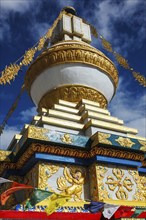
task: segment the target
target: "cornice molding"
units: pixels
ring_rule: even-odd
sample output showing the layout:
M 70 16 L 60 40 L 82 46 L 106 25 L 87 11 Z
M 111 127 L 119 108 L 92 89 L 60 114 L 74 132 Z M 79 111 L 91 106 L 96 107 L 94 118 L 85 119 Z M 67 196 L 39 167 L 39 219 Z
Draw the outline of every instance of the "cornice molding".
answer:
M 30 91 L 31 85 L 38 75 L 40 75 L 46 68 L 51 67 L 54 65 L 66 63 L 79 63 L 88 64 L 94 67 L 96 67 L 100 70 L 107 74 L 112 81 L 116 89 L 118 82 L 118 72 L 115 66 L 110 59 L 106 57 L 103 53 L 87 44 L 80 43 L 75 41 L 67 42 L 66 41 L 60 44 L 57 44 L 43 52 L 32 64 L 29 68 L 26 75 L 25 80 L 25 85 L 28 91 Z

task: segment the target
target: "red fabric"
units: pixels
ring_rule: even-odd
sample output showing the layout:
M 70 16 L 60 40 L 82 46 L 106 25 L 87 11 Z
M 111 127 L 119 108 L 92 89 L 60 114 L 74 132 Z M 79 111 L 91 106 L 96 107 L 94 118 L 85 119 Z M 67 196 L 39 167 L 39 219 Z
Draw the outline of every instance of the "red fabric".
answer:
M 142 212 L 141 214 L 136 217 L 137 218 L 146 218 L 146 212 Z
M 101 213 L 97 213 L 93 214 L 89 213 L 54 213 L 48 216 L 47 215 L 45 212 L 40 212 L 24 211 L 26 212 L 20 211 L 15 211 L 4 210 L 0 211 L 0 218 L 13 218 L 10 220 L 15 219 L 21 219 L 19 218 L 26 219 L 33 219 L 31 218 L 37 219 L 42 219 L 59 220 L 88 220 L 100 220 L 101 216 Z
M 15 191 L 26 189 L 33 188 L 33 187 L 28 185 L 22 184 L 16 183 L 18 182 L 13 182 L 12 187 L 5 191 L 0 195 L 1 204 L 4 205 L 5 205 L 6 202 L 12 193 L 17 192 Z
M 115 212 L 114 217 L 115 218 L 123 218 L 127 217 L 127 218 L 131 217 L 134 213 L 134 211 L 131 211 L 133 207 L 124 206 L 120 206 L 118 210 Z

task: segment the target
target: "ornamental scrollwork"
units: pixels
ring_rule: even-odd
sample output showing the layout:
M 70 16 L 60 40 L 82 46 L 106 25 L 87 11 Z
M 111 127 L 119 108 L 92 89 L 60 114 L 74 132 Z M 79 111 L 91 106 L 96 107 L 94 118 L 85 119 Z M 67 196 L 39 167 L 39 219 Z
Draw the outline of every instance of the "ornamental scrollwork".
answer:
M 47 182 L 48 178 L 49 178 L 59 170 L 59 166 L 55 165 L 47 164 L 40 164 L 39 167 L 39 174 L 40 172 L 39 179 L 39 188 L 45 190 L 43 189 L 49 188 L 49 190 L 51 190 L 52 192 L 52 190 L 48 184 Z
M 140 176 L 139 179 L 140 177 L 139 181 L 141 192 L 140 192 L 142 195 L 145 201 L 146 201 L 146 176 Z
M 108 170 L 107 167 L 99 165 L 96 165 L 94 173 L 91 175 L 93 175 L 93 179 L 90 181 L 93 182 L 95 188 L 95 183 L 97 188 L 97 189 L 94 194 L 94 199 L 95 198 L 97 198 L 97 202 L 98 200 L 102 201 L 101 200 L 109 198 L 109 195 L 107 190 L 106 189 L 106 188 L 103 183 L 103 179 L 105 175 Z M 98 182 L 97 184 L 95 180 L 94 179 L 95 173 L 96 171 L 97 181 Z M 95 195 L 96 192 L 97 195 Z
M 92 65 L 97 67 L 103 71 L 105 71 L 111 78 L 115 85 L 116 86 L 117 86 L 118 80 L 118 74 L 117 70 L 114 65 L 104 54 L 97 50 L 89 46 L 88 46 L 74 42 L 75 43 L 69 44 L 71 43 L 65 43 L 60 45 L 56 45 L 52 47 L 47 50 L 32 64 L 28 70 L 25 80 L 25 84 L 27 89 L 29 89 L 32 83 L 37 76 L 38 75 L 46 68 L 55 64 L 71 62 L 78 62 Z
M 49 139 L 47 135 L 46 134 L 48 131 L 48 129 L 36 127 L 34 126 L 29 126 L 28 129 L 28 136 L 35 139 L 43 140 L 47 140 L 48 142 Z
M 134 184 L 132 182 L 130 177 L 129 176 L 125 176 L 124 178 L 124 174 L 125 175 L 123 170 L 119 169 L 113 169 L 112 172 L 113 175 L 111 176 L 112 175 L 107 176 L 107 181 L 105 182 L 108 187 L 108 188 L 110 191 L 114 191 L 117 199 L 127 200 L 128 199 L 128 195 L 127 191 L 131 192 L 133 189 Z
M 62 142 L 69 144 L 71 144 L 73 141 L 69 134 L 65 134 L 60 138 Z
M 12 151 L 8 151 L 0 150 L 0 161 L 5 161 L 3 160 L 7 161 L 5 160 L 9 161 L 9 158 L 8 157 L 11 152 Z
M 112 135 L 110 134 L 102 133 L 98 132 L 98 135 L 99 143 L 102 143 L 112 145 L 112 142 L 107 139 Z
M 114 140 L 119 143 L 122 147 L 127 147 L 131 148 L 135 143 L 130 140 L 129 138 L 120 137 L 117 139 Z
M 145 151 L 146 151 L 146 141 L 139 140 L 139 142 L 141 145 L 140 150 Z
M 41 107 L 48 108 L 52 108 L 53 105 L 58 102 L 59 99 L 64 99 L 62 100 L 73 102 L 77 102 L 81 100 L 82 99 L 87 99 L 95 102 L 99 102 L 101 108 L 105 108 L 107 104 L 107 101 L 105 97 L 98 91 L 93 88 L 81 85 L 64 85 L 66 86 L 61 86 L 57 88 L 50 91 L 45 95 L 43 97 L 40 101 L 39 104 L 39 108 L 43 108 Z

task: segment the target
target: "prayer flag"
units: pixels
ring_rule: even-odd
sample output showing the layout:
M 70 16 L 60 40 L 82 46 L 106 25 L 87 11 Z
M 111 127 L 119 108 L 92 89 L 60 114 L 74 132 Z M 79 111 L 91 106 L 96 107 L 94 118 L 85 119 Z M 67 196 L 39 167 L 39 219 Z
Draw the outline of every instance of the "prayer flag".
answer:
M 37 204 L 36 205 L 38 206 L 43 204 L 43 206 L 45 201 L 45 205 L 48 207 L 45 209 L 45 212 L 49 215 L 53 213 L 54 211 L 55 213 L 55 210 L 66 203 L 71 197 L 66 195 L 62 195 L 54 193 L 55 194 L 53 194 L 49 197 L 41 202 Z
M 134 218 L 137 217 L 143 212 L 146 211 L 146 208 L 138 208 L 138 206 L 135 210 L 134 214 L 130 217 Z
M 88 210 L 92 213 L 96 213 L 100 211 L 100 209 L 102 209 L 104 205 L 104 203 L 102 202 L 97 202 L 91 201 L 91 203 L 90 204 L 86 204 L 85 203 L 84 208 Z
M 131 217 L 133 213 L 133 211 L 131 211 L 133 207 L 125 206 L 120 206 L 120 207 L 117 211 L 114 216 L 116 218 L 121 218 L 124 217 L 122 218 L 127 217 Z
M 12 182 L 14 181 L 10 180 L 0 177 L 0 184 L 8 182 Z
M 34 207 L 36 204 L 47 198 L 54 193 L 52 193 L 52 192 L 39 189 L 35 188 L 32 195 L 31 194 L 31 198 L 26 202 L 25 209 Z
M 0 195 L 0 200 L 2 205 L 5 205 L 6 202 L 11 195 L 13 193 L 19 190 L 30 189 L 34 187 L 28 185 L 17 183 L 18 182 L 13 182 L 12 187 L 5 191 Z
M 118 209 L 120 206 L 108 204 L 105 204 L 104 207 L 103 216 L 106 218 L 110 219 Z

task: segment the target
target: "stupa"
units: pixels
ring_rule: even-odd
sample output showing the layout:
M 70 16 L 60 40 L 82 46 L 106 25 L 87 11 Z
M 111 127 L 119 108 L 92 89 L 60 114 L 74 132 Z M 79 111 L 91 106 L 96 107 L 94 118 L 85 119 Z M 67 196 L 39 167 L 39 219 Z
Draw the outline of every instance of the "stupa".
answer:
M 25 77 L 25 85 L 32 100 L 38 109 L 38 115 L 34 116 L 30 124 L 25 124 L 20 134 L 16 134 L 8 147 L 7 151 L 0 150 L 0 176 L 27 184 L 40 189 L 47 190 L 61 194 L 62 192 L 72 197 L 68 203 L 61 207 L 58 214 L 64 213 L 64 216 L 70 213 L 83 213 L 82 218 L 75 217 L 78 219 L 87 219 L 87 214 L 84 209 L 84 204 L 90 201 L 99 201 L 110 204 L 146 207 L 146 161 L 145 157 L 146 145 L 146 139 L 137 135 L 138 130 L 125 126 L 124 121 L 112 116 L 106 107 L 116 93 L 116 89 L 118 85 L 118 72 L 113 62 L 99 50 L 90 45 L 91 41 L 91 33 L 90 26 L 81 18 L 77 16 L 74 8 L 70 7 L 63 8 L 63 15 L 54 29 L 51 39 L 51 45 L 42 52 L 30 66 Z M 15 193 L 7 202 L 5 208 L 8 209 L 16 204 L 21 203 L 29 197 L 29 193 Z M 94 215 L 91 214 L 90 218 L 94 220 Z M 49 219 L 53 219 L 54 212 Z M 0 189 L 3 191 L 4 187 Z

